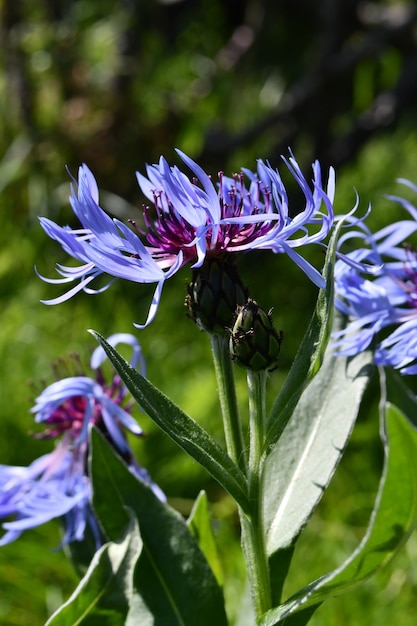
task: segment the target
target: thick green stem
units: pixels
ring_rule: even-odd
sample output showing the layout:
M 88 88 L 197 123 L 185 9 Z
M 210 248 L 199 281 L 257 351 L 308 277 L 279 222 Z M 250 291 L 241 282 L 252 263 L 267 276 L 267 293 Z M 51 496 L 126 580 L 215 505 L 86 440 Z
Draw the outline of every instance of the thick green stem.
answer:
M 265 424 L 266 419 L 265 402 L 266 371 L 256 372 L 248 371 L 250 444 L 248 474 L 248 483 L 249 497 L 253 513 L 248 517 L 241 511 L 242 541 L 257 621 L 272 605 L 268 560 L 266 552 L 263 522 L 262 499 L 262 451 L 264 442 Z
M 249 488 L 251 478 L 258 478 L 259 470 L 259 464 L 261 457 L 264 443 L 266 420 L 266 371 L 255 372 L 248 369 L 247 375 L 249 396 L 249 417 L 250 439 L 249 468 Z
M 240 509 L 242 536 L 242 542 L 257 622 L 264 613 L 272 607 L 268 559 L 266 554 L 263 523 L 261 479 L 262 471 L 262 452 L 264 444 L 266 415 L 265 402 L 266 372 L 248 372 L 249 408 L 249 460 L 245 448 L 241 422 L 238 409 L 232 361 L 229 354 L 228 338 L 215 334 L 210 335 L 225 433 L 226 445 L 229 456 L 248 476 L 248 493 L 252 511 L 248 516 Z
M 232 361 L 230 356 L 228 338 L 224 336 L 216 334 L 210 334 L 211 343 L 218 387 L 219 396 L 223 420 L 227 452 L 234 462 L 246 473 L 246 454 L 241 422 L 239 415 Z

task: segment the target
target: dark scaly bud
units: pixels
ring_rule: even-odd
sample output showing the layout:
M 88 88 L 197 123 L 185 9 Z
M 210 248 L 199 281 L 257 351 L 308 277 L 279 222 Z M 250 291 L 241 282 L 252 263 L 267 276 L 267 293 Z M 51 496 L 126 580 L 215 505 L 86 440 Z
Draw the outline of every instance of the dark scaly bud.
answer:
M 244 304 L 248 298 L 248 293 L 239 276 L 234 261 L 228 256 L 207 257 L 202 266 L 193 271 L 192 280 L 187 286 L 187 293 L 185 304 L 190 312 L 190 316 L 201 329 L 209 333 L 226 334 L 232 323 L 237 307 Z
M 278 357 L 283 337 L 282 332 L 275 329 L 271 316 L 272 308 L 267 314 L 253 299 L 248 299 L 245 305 L 237 308 L 236 318 L 230 336 L 230 350 L 232 359 L 245 368 L 255 371 L 267 370 L 272 371 L 277 367 Z

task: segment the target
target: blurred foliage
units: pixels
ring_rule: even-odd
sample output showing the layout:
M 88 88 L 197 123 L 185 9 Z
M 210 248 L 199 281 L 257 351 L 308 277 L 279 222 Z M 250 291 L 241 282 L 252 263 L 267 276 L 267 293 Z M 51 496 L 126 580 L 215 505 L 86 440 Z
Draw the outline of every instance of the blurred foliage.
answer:
M 3 0 L 0 6 L 0 206 L 2 221 L 0 256 L 1 325 L 0 330 L 0 461 L 7 464 L 27 464 L 51 445 L 26 435 L 34 427 L 28 412 L 39 388 L 53 380 L 52 362 L 62 355 L 78 351 L 85 363 L 94 344 L 86 329 L 92 327 L 104 335 L 132 331 L 132 321 L 143 321 L 152 292 L 146 288 L 119 282 L 99 297 L 80 296 L 52 309 L 38 302 L 56 296 L 58 288 L 41 282 L 33 270 L 52 277 L 54 264 L 66 257 L 38 226 L 36 215 L 47 215 L 65 224 L 74 221 L 68 202 L 69 180 L 65 166 L 75 175 L 79 163 L 86 162 L 97 176 L 104 208 L 121 218 L 135 217 L 141 200 L 133 173 L 164 154 L 170 162 L 177 162 L 173 147 L 181 147 L 213 174 L 254 166 L 257 158 L 269 159 L 274 166 L 290 146 L 306 173 L 313 159 L 319 158 L 325 173 L 330 164 L 336 166 L 338 183 L 335 207 L 339 214 L 353 207 L 357 188 L 363 212 L 372 203 L 371 223 L 376 227 L 398 218 L 397 206 L 383 197 L 387 193 L 406 194 L 395 182 L 398 176 L 416 181 L 417 9 L 414 1 L 304 0 L 184 0 L 180 1 L 90 0 Z M 298 548 L 289 592 L 340 563 L 361 537 L 376 489 L 381 460 L 376 407 L 378 388 L 374 384 L 342 464 Z M 183 302 L 188 272 L 186 268 L 165 286 L 162 304 L 155 323 L 140 334 L 152 380 L 215 435 L 222 439 L 208 342 L 186 317 Z M 56 523 L 31 532 L 0 551 L 0 622 L 6 626 L 39 626 L 75 586 L 76 577 L 62 551 L 54 551 L 60 540 Z M 214 483 L 138 413 L 137 417 L 149 435 L 134 445 L 139 457 L 179 510 L 186 514 L 201 486 L 208 490 L 227 575 L 232 579 L 226 591 L 228 606 L 234 612 L 243 583 L 243 568 L 238 549 L 238 523 L 233 505 Z M 258 252 L 242 258 L 240 266 L 254 297 L 266 308 L 274 305 L 274 321 L 286 333 L 279 370 L 271 374 L 269 387 L 272 398 L 281 384 L 310 317 L 317 291 L 288 259 Z M 395 563 L 355 593 L 326 604 L 311 621 L 313 626 L 374 625 L 389 623 L 414 624 L 416 610 L 417 544 L 414 536 Z M 308 254 L 320 265 L 323 251 L 315 249 Z M 237 370 L 238 386 L 244 392 L 244 373 Z M 298 209 L 298 197 L 294 192 L 292 210 Z

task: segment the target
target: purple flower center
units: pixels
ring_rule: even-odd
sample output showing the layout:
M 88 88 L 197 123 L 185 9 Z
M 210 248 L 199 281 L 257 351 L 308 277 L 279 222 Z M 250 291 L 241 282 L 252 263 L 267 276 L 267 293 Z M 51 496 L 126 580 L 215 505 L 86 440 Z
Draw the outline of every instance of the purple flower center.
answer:
M 72 443 L 79 441 L 81 435 L 86 429 L 86 419 L 90 425 L 91 423 L 105 432 L 106 430 L 102 410 L 102 403 L 93 396 L 74 395 L 72 396 L 67 396 L 58 407 L 51 411 L 48 416 L 43 419 L 43 423 L 48 427 L 41 433 L 34 434 L 36 438 L 41 439 L 55 438 L 67 433 Z M 96 379 L 105 394 L 116 404 L 120 407 L 126 395 L 126 391 L 119 377 L 115 376 L 110 385 L 106 384 L 104 377 L 100 368 L 98 368 Z M 129 411 L 129 407 L 125 406 L 123 411 Z
M 165 192 L 161 190 L 153 190 L 153 197 L 154 206 L 147 205 L 143 207 L 143 212 L 146 230 L 141 232 L 133 221 L 133 226 L 144 236 L 149 244 L 160 251 L 160 257 L 169 254 L 176 255 L 181 250 L 186 262 L 196 257 L 196 248 L 195 241 L 197 234 L 197 229 L 185 219 Z M 219 193 L 218 198 L 220 209 L 220 219 L 237 218 L 255 215 L 263 215 L 272 211 L 271 190 L 258 180 L 252 185 L 250 193 L 244 185 L 244 173 L 235 173 L 231 179 L 225 179 L 223 172 L 219 172 Z M 216 255 L 228 249 L 236 248 L 243 244 L 247 245 L 269 232 L 272 227 L 276 227 L 279 220 L 270 221 L 266 220 L 250 223 L 213 224 L 207 211 L 206 231 L 205 235 L 208 254 Z M 194 177 L 193 184 L 198 186 L 198 180 Z M 212 236 L 216 228 L 216 237 Z
M 53 438 L 58 437 L 69 431 L 72 440 L 75 441 L 80 435 L 84 424 L 88 402 L 86 397 L 82 396 L 74 396 L 64 401 L 56 410 L 52 412 L 44 422 L 49 425 L 44 432 L 36 435 L 37 438 Z M 96 401 L 94 400 L 93 411 L 89 421 L 97 426 L 102 419 L 101 411 Z

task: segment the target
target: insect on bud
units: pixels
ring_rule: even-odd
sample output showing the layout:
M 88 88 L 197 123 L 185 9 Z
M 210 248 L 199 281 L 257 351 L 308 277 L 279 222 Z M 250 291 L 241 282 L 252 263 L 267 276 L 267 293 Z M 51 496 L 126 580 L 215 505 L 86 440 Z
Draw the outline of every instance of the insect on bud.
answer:
M 278 332 L 274 327 L 270 310 L 267 314 L 253 299 L 248 299 L 247 303 L 237 309 L 236 318 L 230 337 L 230 350 L 232 358 L 241 366 L 254 371 L 266 370 L 271 371 L 277 367 L 278 357 L 283 337 L 282 332 Z

